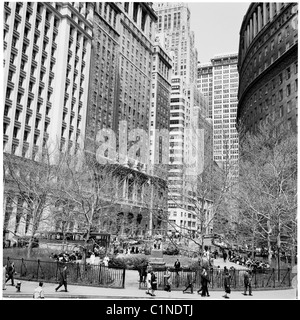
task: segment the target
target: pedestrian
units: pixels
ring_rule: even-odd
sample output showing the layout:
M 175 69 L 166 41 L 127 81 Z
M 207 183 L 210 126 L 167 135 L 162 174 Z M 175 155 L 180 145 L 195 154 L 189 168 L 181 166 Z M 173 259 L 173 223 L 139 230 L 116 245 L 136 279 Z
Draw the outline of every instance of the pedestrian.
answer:
M 147 275 L 147 264 L 143 265 L 142 265 L 139 271 L 140 273 L 140 282 L 145 284 Z
M 224 262 L 226 262 L 227 256 L 227 254 L 225 250 L 223 252 L 223 256 Z
M 56 293 L 58 289 L 63 285 L 64 285 L 65 291 L 66 292 L 68 292 L 67 287 L 67 267 L 66 265 L 64 266 L 62 271 L 60 271 L 60 279 L 58 287 L 55 288 Z
M 179 275 L 180 267 L 180 263 L 179 259 L 177 259 L 174 264 L 175 271 L 177 275 Z
M 221 269 L 219 265 L 218 264 L 216 272 L 217 286 L 220 287 L 221 287 Z
M 7 269 L 7 265 L 4 265 L 3 268 L 3 290 L 6 290 L 6 283 Z
M 150 295 L 153 296 L 155 296 L 154 292 L 157 290 L 157 277 L 155 273 L 153 272 L 155 271 L 151 271 L 151 291 Z
M 33 294 L 33 298 L 36 299 L 43 299 L 45 298 L 44 293 L 43 286 L 43 282 L 39 282 L 39 284 L 37 288 L 36 287 Z
M 187 273 L 187 278 L 186 287 L 183 291 L 184 294 L 188 288 L 189 289 L 190 287 L 191 291 L 190 293 L 193 294 L 193 284 L 192 273 L 190 272 Z
M 14 286 L 14 277 L 15 269 L 14 262 L 12 262 L 8 268 L 7 272 L 8 276 L 5 282 L 9 281 L 10 279 L 11 281 L 11 285 Z
M 247 269 L 244 274 L 244 293 L 242 294 L 247 295 L 247 290 L 249 287 L 249 295 L 252 296 L 252 288 L 251 283 L 252 277 L 251 270 L 249 269 Z
M 208 296 L 208 297 L 210 296 L 208 290 L 208 283 L 210 282 L 206 268 L 203 268 L 201 275 L 201 288 L 197 291 L 198 295 L 201 291 L 201 296 L 203 297 Z
M 229 298 L 228 294 L 232 293 L 231 292 L 230 283 L 230 275 L 228 270 L 225 266 L 224 269 L 224 283 L 225 295 L 222 297 L 227 298 Z
M 147 288 L 146 294 L 147 294 L 151 295 L 151 291 L 150 293 L 151 287 L 151 270 L 149 269 L 148 268 L 146 280 Z
M 165 282 L 165 288 L 164 290 L 168 292 L 171 292 L 171 273 L 169 267 L 168 269 L 167 267 L 166 272 L 164 276 Z

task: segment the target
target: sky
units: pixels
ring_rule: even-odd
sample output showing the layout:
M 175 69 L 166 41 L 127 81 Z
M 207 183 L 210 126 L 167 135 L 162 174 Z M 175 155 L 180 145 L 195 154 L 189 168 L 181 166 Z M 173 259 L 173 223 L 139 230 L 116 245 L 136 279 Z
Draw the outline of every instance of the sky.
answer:
M 198 60 L 202 63 L 210 62 L 210 60 L 215 55 L 222 53 L 237 53 L 239 44 L 239 33 L 243 18 L 251 2 L 227 2 L 225 1 L 213 2 L 195 1 L 193 2 L 187 1 L 191 14 L 191 29 L 195 34 L 195 43 L 198 53 Z

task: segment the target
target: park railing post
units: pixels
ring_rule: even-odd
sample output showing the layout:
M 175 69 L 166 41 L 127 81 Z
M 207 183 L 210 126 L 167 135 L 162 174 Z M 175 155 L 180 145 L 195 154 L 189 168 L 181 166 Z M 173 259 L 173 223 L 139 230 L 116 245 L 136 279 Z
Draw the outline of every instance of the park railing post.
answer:
M 125 288 L 125 270 L 127 269 L 123 268 L 123 275 L 122 284 L 122 288 Z
M 275 285 L 276 277 L 275 270 L 273 267 L 273 280 L 274 286 L 273 286 L 275 289 Z
M 38 261 L 37 270 L 37 279 L 38 281 L 39 268 L 39 264 L 40 260 L 38 258 L 37 263 Z

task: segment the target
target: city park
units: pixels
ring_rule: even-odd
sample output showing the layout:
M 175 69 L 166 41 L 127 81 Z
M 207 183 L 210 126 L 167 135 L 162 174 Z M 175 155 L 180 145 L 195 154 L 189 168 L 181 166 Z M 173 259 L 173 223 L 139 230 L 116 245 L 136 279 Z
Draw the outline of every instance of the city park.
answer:
M 230 261 L 231 289 L 241 289 L 243 285 L 243 275 L 246 269 L 251 270 L 254 289 L 266 288 L 291 287 L 296 274 L 293 270 L 297 262 L 296 193 L 297 159 L 296 137 L 282 132 L 281 137 L 269 131 L 263 131 L 260 135 L 248 140 L 241 153 L 239 189 L 229 188 L 226 176 L 219 171 L 200 176 L 201 184 L 196 184 L 195 190 L 199 193 L 196 200 L 200 213 L 202 204 L 198 199 L 207 197 L 207 191 L 214 187 L 214 203 L 211 222 L 205 218 L 200 219 L 201 225 L 200 231 L 197 235 L 183 232 L 167 233 L 144 233 L 144 237 L 95 231 L 93 227 L 100 207 L 105 203 L 99 195 L 104 190 L 109 194 L 115 185 L 103 180 L 111 175 L 94 175 L 96 166 L 91 168 L 91 162 L 82 164 L 81 170 L 73 169 L 74 159 L 65 159 L 62 166 L 23 166 L 21 171 L 16 170 L 16 166 L 21 166 L 15 159 L 4 158 L 6 181 L 14 182 L 20 189 L 20 194 L 27 202 L 26 209 L 34 222 L 31 237 L 19 237 L 13 244 L 3 240 L 3 265 L 15 264 L 15 279 L 32 281 L 57 282 L 60 271 L 64 265 L 68 265 L 68 284 L 116 288 L 125 288 L 127 270 L 135 270 L 137 287 L 145 289 L 145 273 L 150 269 L 157 273 L 159 291 L 164 289 L 166 268 L 170 269 L 172 290 L 184 290 L 188 277 L 192 277 L 195 287 L 200 287 L 202 270 L 207 269 L 210 278 L 209 286 L 211 290 L 219 290 L 223 288 L 224 272 L 219 268 Z M 61 222 L 74 221 L 74 215 L 81 215 L 85 232 L 69 232 L 53 231 L 37 232 L 47 207 L 50 191 L 61 208 L 55 213 Z M 225 201 L 230 197 L 235 200 L 241 213 L 235 223 L 235 229 L 231 229 L 228 219 L 228 212 L 233 208 Z M 208 224 L 214 221 L 214 233 L 206 233 Z M 30 180 L 31 189 L 23 189 L 26 178 Z M 152 215 L 157 215 L 155 204 L 151 204 Z M 174 264 L 177 258 L 180 262 L 180 268 L 176 269 Z M 71 201 L 79 203 L 75 211 Z M 93 210 L 84 211 L 89 203 Z M 112 220 L 111 226 L 117 225 L 117 220 Z M 53 181 L 56 187 L 53 193 Z

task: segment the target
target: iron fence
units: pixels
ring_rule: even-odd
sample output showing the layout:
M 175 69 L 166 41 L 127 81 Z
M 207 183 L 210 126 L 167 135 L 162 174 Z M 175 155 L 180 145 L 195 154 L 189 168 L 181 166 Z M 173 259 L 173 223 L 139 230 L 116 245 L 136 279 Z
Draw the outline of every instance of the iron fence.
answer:
M 251 279 L 252 288 L 268 288 L 291 287 L 291 269 L 289 268 L 280 270 L 274 269 L 262 270 L 257 270 L 252 273 L 252 281 Z M 170 268 L 171 276 L 171 288 L 174 290 L 182 290 L 186 288 L 187 284 L 187 277 L 189 272 L 191 274 L 193 281 L 193 287 L 198 290 L 201 286 L 201 275 L 202 269 L 200 268 L 195 270 L 183 269 L 177 272 L 173 269 Z M 208 285 L 209 289 L 224 290 L 224 273 L 222 269 L 220 273 L 217 269 L 208 270 L 208 276 L 210 281 Z M 244 278 L 245 270 L 235 270 L 229 270 L 231 285 L 231 289 L 244 290 Z M 165 286 L 165 279 L 164 277 L 165 271 L 160 269 L 154 269 L 154 271 L 157 275 L 157 286 L 158 290 L 163 290 Z M 146 289 L 146 282 L 139 282 L 139 289 Z
M 60 277 L 60 273 L 64 265 L 68 265 L 67 272 L 67 278 L 68 284 L 86 285 L 103 287 L 120 288 L 124 288 L 125 284 L 125 268 L 110 268 L 103 265 L 86 265 L 78 263 L 70 263 L 52 262 L 37 260 L 13 259 L 13 261 L 6 257 L 6 263 L 8 266 L 13 262 L 14 262 L 16 274 L 15 278 L 22 280 L 37 281 L 58 282 Z

